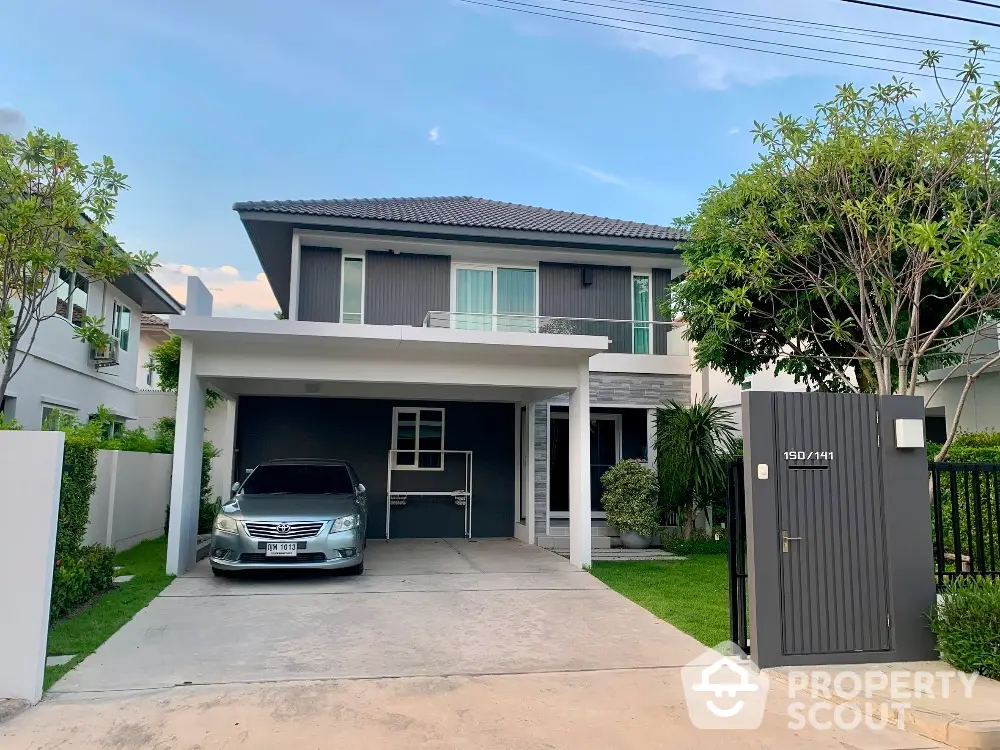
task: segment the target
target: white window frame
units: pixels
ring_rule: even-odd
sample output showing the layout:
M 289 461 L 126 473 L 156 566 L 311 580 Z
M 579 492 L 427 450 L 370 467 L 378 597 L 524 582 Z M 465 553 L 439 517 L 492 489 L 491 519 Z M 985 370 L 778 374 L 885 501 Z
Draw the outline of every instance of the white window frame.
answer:
M 132 312 L 130 307 L 116 299 L 112 299 L 112 304 L 111 329 L 112 337 L 118 340 L 119 346 L 122 351 L 128 351 L 128 348 L 131 344 L 131 334 Z M 121 312 L 126 310 L 129 314 L 129 328 L 127 338 L 128 344 L 123 345 L 121 338 Z
M 457 308 L 457 273 L 458 269 L 469 270 L 483 270 L 492 272 L 492 297 L 491 326 L 490 330 L 496 330 L 497 318 L 502 314 L 497 312 L 498 296 L 498 270 L 503 269 L 526 270 L 534 271 L 534 306 L 530 317 L 537 318 L 539 306 L 539 263 L 489 263 L 453 262 L 451 267 L 450 294 L 450 309 L 453 314 L 458 313 Z M 501 315 L 518 315 L 513 313 L 504 313 Z
M 73 327 L 81 327 L 73 321 L 73 300 L 76 290 L 76 283 L 78 278 L 82 278 L 87 283 L 87 304 L 84 308 L 83 315 L 88 315 L 90 307 L 91 284 L 93 283 L 87 275 L 78 271 L 60 267 L 57 271 L 69 270 L 70 276 L 67 286 L 67 309 L 64 316 L 57 316 L 65 318 Z M 55 294 L 56 300 L 58 300 L 58 293 Z
M 429 407 L 416 406 L 412 407 L 393 407 L 392 434 L 392 460 L 391 465 L 394 470 L 409 471 L 444 471 L 445 455 L 445 409 L 441 407 Z M 414 440 L 414 464 L 399 464 L 397 460 L 399 413 L 416 413 Z M 421 412 L 438 412 L 440 416 L 441 432 L 441 448 L 437 450 L 423 450 L 419 449 L 420 441 L 420 434 Z M 421 454 L 440 454 L 440 467 L 419 467 L 419 459 Z
M 652 275 L 651 270 L 642 269 L 636 270 L 634 269 L 631 274 L 630 283 L 630 314 L 632 322 L 631 343 L 632 354 L 638 354 L 634 351 L 635 347 L 635 330 L 637 319 L 635 313 L 635 281 L 636 277 L 648 279 L 648 295 L 649 299 L 647 313 L 648 318 L 647 321 L 638 321 L 642 323 L 648 323 L 649 337 L 649 347 L 650 351 L 645 354 L 653 354 L 654 340 L 653 312 Z
M 345 272 L 347 260 L 357 260 L 361 261 L 361 312 L 360 310 L 361 319 L 359 324 L 364 324 L 365 318 L 365 301 L 367 262 L 365 255 L 361 254 L 342 254 L 340 274 L 339 322 L 344 323 L 344 291 L 346 276 Z M 357 325 L 353 323 L 350 325 Z
M 41 408 L 41 417 L 40 426 L 43 431 L 49 429 L 46 425 L 46 410 L 75 418 L 79 417 L 79 410 L 47 402 L 42 402 L 40 406 Z

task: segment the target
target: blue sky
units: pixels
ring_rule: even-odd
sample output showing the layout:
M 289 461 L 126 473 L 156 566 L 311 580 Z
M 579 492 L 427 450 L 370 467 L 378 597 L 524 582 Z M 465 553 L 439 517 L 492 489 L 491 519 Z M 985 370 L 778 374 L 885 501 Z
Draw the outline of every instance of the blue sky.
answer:
M 131 189 L 121 201 L 114 230 L 128 246 L 156 250 L 163 265 L 157 275 L 174 290 L 197 268 L 229 313 L 268 314 L 273 305 L 255 257 L 231 204 L 238 200 L 465 194 L 662 224 L 692 210 L 706 187 L 749 165 L 755 153 L 748 128 L 780 111 L 805 115 L 846 79 L 866 83 L 888 75 L 510 13 L 450 0 L 142 0 L 30 0 L 4 9 L 4 25 L 18 30 L 0 48 L 0 104 L 9 128 L 44 127 L 75 140 L 88 160 L 107 152 L 128 175 Z M 956 40 L 998 37 L 983 27 L 879 11 L 832 0 L 679 0 L 690 4 L 882 29 Z M 990 10 L 949 0 L 900 0 L 912 6 L 986 18 Z M 874 55 L 915 60 L 915 52 L 833 45 Z M 781 41 L 821 47 L 822 41 L 785 37 Z M 748 30 L 712 27 L 713 31 L 738 35 Z M 525 0 L 554 7 L 562 0 Z M 645 16 L 651 23 L 685 23 Z

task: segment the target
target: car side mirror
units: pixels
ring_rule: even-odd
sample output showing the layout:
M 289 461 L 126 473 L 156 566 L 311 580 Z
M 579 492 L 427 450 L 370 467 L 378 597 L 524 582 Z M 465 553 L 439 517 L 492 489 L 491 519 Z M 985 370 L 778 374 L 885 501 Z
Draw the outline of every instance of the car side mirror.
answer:
M 232 493 L 236 493 L 240 488 L 241 485 L 240 482 L 235 482 L 232 486 L 231 491 Z
M 359 483 L 358 487 L 358 491 L 362 493 L 366 492 L 366 489 L 364 484 Z

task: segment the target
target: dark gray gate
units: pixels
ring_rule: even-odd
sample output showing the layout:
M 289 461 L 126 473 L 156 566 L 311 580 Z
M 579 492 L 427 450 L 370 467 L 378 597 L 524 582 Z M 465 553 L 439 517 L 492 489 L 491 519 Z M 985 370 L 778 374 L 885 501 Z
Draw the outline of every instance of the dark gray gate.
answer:
M 925 449 L 909 436 L 921 428 L 923 401 L 918 397 L 817 393 L 747 392 L 743 393 L 744 470 L 746 501 L 747 570 L 750 606 L 749 643 L 753 659 L 760 667 L 922 659 L 933 658 L 933 639 L 926 616 L 934 602 L 933 565 Z M 735 612 L 733 634 L 739 634 L 739 612 Z
M 876 396 L 847 397 L 836 394 L 812 394 L 804 399 L 801 394 L 777 393 L 773 404 L 777 454 L 774 468 L 778 505 L 776 536 L 780 544 L 782 643 L 784 654 L 824 654 L 885 650 L 889 648 L 889 618 L 885 548 L 885 528 L 878 448 L 878 404 Z

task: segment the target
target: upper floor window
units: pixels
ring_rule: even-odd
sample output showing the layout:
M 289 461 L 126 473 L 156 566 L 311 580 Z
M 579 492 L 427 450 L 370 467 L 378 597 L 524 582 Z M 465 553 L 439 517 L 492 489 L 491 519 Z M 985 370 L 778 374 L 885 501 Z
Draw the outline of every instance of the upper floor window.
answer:
M 392 446 L 394 453 L 393 468 L 416 470 L 444 470 L 444 408 L 412 408 L 396 407 L 393 414 L 393 423 Z
M 633 354 L 652 354 L 651 325 L 648 321 L 652 321 L 652 303 L 650 289 L 650 274 L 632 274 L 632 309 L 633 329 Z
M 66 269 L 60 267 L 56 290 L 56 314 L 70 321 L 74 325 L 79 326 L 87 312 L 89 293 L 89 280 L 80 273 Z
M 112 336 L 118 340 L 121 350 L 128 351 L 131 321 L 131 314 L 130 309 L 117 302 L 114 303 L 112 318 Z
M 531 331 L 536 330 L 537 300 L 537 269 L 527 267 L 506 267 L 475 265 L 455 265 L 453 310 L 455 314 L 455 327 L 471 330 Z
M 364 315 L 364 258 L 360 256 L 344 256 L 342 265 L 341 286 L 341 312 L 340 319 L 342 323 L 362 324 Z

